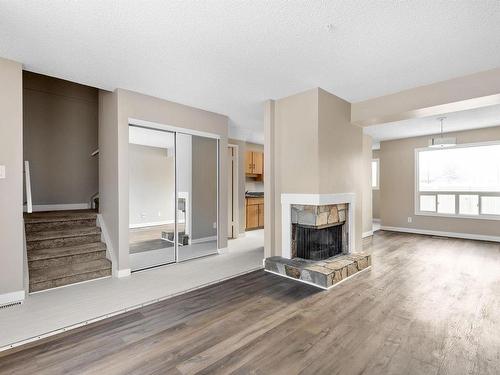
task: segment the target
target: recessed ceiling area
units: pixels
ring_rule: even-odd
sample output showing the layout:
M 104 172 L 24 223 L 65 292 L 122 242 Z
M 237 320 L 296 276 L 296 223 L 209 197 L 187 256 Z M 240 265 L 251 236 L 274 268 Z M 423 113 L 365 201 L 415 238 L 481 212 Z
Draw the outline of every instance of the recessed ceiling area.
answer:
M 496 126 L 500 126 L 500 105 L 494 105 L 475 109 L 455 112 L 429 117 L 411 119 L 370 126 L 363 128 L 364 133 L 370 135 L 375 143 L 382 141 L 412 137 L 436 134 L 440 133 L 440 123 L 437 118 L 444 115 L 446 118 L 443 123 L 443 132 L 445 133 Z
M 374 1 L 370 0 L 352 1 L 235 1 L 231 0 L 177 1 L 90 0 L 77 2 L 4 0 L 0 2 L 0 56 L 22 62 L 27 70 L 108 90 L 123 88 L 227 115 L 230 119 L 230 135 L 256 142 L 263 141 L 263 101 L 280 98 L 319 86 L 351 103 L 500 66 L 500 5 L 499 1 Z

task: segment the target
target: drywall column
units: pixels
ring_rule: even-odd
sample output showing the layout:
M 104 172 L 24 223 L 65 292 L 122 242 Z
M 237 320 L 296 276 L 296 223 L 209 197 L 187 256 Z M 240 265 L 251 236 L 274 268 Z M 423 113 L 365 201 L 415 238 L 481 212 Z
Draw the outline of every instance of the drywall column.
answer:
M 22 65 L 16 62 L 0 58 L 0 151 L 0 165 L 5 168 L 5 177 L 0 179 L 0 226 L 1 230 L 0 241 L 0 305 L 23 300 L 25 295 L 23 269 L 24 250 L 23 209 L 23 137 L 22 132 L 23 128 L 22 103 Z
M 274 165 L 276 161 L 276 157 L 273 153 L 275 149 L 275 140 L 274 136 L 275 126 L 275 101 L 269 100 L 265 103 L 264 122 L 264 135 L 265 139 L 264 146 L 264 196 L 264 255 L 266 258 L 272 256 L 275 243 L 275 187 L 276 171 Z M 245 162 L 244 156 L 240 163 L 240 168 L 244 171 Z
M 361 128 L 350 123 L 351 104 L 321 89 L 317 88 L 272 102 L 267 102 L 264 120 L 265 130 L 265 256 L 282 255 L 281 238 L 282 233 L 281 210 L 281 194 L 286 193 L 317 194 L 333 194 L 356 193 L 354 246 L 356 250 L 360 250 L 363 230 L 363 186 L 367 184 L 366 169 L 363 165 L 363 136 Z
M 118 133 L 117 110 L 117 97 L 116 92 L 109 92 L 100 90 L 99 95 L 99 193 L 100 197 L 99 202 L 99 210 L 102 217 L 101 225 L 106 237 L 106 241 L 113 264 L 113 276 L 129 275 L 128 258 L 119 257 L 119 229 L 118 225 L 119 219 L 119 200 L 118 153 Z
M 372 183 L 371 179 L 372 159 L 372 138 L 367 135 L 363 135 L 363 174 L 365 179 L 363 183 L 362 208 L 363 222 L 363 237 L 365 237 L 373 234 L 373 230 L 372 199 Z

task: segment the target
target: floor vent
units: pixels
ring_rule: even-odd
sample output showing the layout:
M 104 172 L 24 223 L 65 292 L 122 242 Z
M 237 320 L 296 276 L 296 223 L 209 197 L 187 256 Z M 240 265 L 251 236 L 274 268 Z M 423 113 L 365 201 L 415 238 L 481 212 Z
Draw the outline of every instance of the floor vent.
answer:
M 0 309 L 2 309 L 15 306 L 20 305 L 23 303 L 19 301 L 16 302 L 14 302 L 3 305 L 0 305 Z

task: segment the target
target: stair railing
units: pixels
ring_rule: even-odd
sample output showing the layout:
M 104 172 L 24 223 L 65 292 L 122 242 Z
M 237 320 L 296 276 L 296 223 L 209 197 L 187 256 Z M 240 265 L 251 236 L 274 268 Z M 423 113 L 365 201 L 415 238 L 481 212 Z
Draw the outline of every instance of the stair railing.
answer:
M 32 214 L 33 210 L 32 203 L 31 186 L 30 173 L 30 168 L 29 161 L 24 161 L 25 184 L 26 194 L 26 199 L 27 199 L 26 203 L 27 207 L 27 212 Z

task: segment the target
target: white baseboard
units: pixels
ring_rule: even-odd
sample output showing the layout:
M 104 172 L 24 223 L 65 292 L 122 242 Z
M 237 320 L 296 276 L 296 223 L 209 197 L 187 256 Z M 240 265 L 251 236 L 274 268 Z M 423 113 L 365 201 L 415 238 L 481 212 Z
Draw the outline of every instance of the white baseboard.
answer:
M 494 236 L 475 234 L 455 232 L 436 231 L 414 228 L 395 227 L 387 226 L 381 226 L 382 231 L 383 230 L 408 233 L 417 234 L 448 237 L 464 239 L 477 240 L 489 241 L 496 242 L 500 242 L 500 236 Z
M 48 211 L 55 211 L 70 210 L 89 209 L 91 208 L 89 204 L 87 203 L 75 203 L 71 204 L 58 204 L 38 205 L 34 205 L 32 206 L 33 210 L 33 212 Z M 26 206 L 23 206 L 23 211 L 26 212 L 27 210 Z
M 25 298 L 25 291 L 23 290 L 19 290 L 21 291 L 17 291 L 8 293 L 0 294 L 0 306 L 6 305 L 19 302 L 23 302 Z
M 215 241 L 217 240 L 217 236 L 210 236 L 208 237 L 201 238 L 195 239 L 193 239 L 189 242 L 192 244 L 207 242 L 211 241 Z
M 127 269 L 113 270 L 113 276 L 118 278 L 127 277 L 131 275 L 131 269 L 129 268 Z
M 142 223 L 129 224 L 129 229 L 141 228 L 146 227 L 160 226 L 162 225 L 173 224 L 176 222 L 173 220 L 163 220 L 165 221 L 161 221 Z
M 369 237 L 369 236 L 373 236 L 373 230 L 365 232 L 362 234 L 362 238 Z

